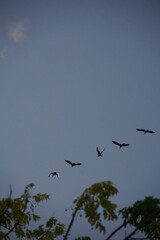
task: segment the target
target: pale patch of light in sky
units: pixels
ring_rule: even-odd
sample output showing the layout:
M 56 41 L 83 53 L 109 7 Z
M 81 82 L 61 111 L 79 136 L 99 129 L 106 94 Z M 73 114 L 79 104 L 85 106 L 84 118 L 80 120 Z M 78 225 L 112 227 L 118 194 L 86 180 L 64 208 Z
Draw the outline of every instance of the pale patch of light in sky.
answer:
M 8 31 L 8 35 L 13 41 L 17 43 L 20 42 L 21 42 L 26 39 L 26 34 L 25 36 L 26 29 L 23 23 L 17 22 L 13 22 L 9 24 Z
M 1 49 L 0 50 L 0 60 L 4 60 L 6 58 L 9 48 L 6 46 Z

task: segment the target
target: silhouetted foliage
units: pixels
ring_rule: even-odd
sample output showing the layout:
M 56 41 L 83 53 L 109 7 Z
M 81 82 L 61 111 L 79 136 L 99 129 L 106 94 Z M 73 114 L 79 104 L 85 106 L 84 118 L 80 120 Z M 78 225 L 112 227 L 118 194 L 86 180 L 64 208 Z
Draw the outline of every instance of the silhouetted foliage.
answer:
M 94 184 L 90 187 L 85 189 L 81 195 L 74 200 L 73 204 L 71 220 L 67 228 L 65 228 L 63 224 L 59 223 L 57 219 L 53 216 L 46 221 L 46 223 L 39 225 L 36 229 L 31 228 L 34 222 L 40 221 L 41 217 L 35 213 L 35 209 L 41 202 L 49 199 L 49 194 L 41 194 L 31 195 L 30 191 L 34 186 L 34 184 L 28 184 L 25 188 L 24 193 L 18 198 L 12 198 L 12 190 L 10 187 L 10 194 L 8 198 L 3 198 L 0 202 L 0 240 L 6 240 L 10 239 L 10 233 L 15 234 L 17 239 L 47 240 L 55 239 L 61 236 L 65 240 L 66 240 L 69 234 L 75 220 L 75 216 L 78 214 L 86 218 L 92 229 L 96 229 L 104 233 L 106 232 L 106 221 L 115 220 L 119 217 L 116 213 L 117 205 L 111 202 L 110 198 L 119 192 L 110 180 L 98 183 Z M 123 223 L 110 234 L 106 239 L 107 240 L 111 239 L 118 231 L 129 224 L 133 226 L 134 230 L 129 235 L 125 237 L 125 240 L 129 239 L 132 236 L 139 230 L 144 233 L 147 238 L 154 239 L 160 239 L 160 199 L 151 197 L 147 197 L 142 201 L 137 201 L 131 206 L 122 209 L 118 212 L 122 217 Z M 84 236 L 74 239 L 77 240 L 91 240 L 89 236 Z
M 91 238 L 86 236 L 87 237 L 81 237 L 74 239 L 77 240 L 91 240 Z
M 106 229 L 102 222 L 102 219 L 110 220 L 114 220 L 118 218 L 115 212 L 117 205 L 113 203 L 108 198 L 118 193 L 118 189 L 114 187 L 111 181 L 106 181 L 98 183 L 94 184 L 89 188 L 85 189 L 81 196 L 74 200 L 74 205 L 75 205 L 71 220 L 65 235 L 64 240 L 66 240 L 71 228 L 74 221 L 74 219 L 78 211 L 81 211 L 87 219 L 92 228 L 98 229 L 100 232 L 104 232 L 105 234 Z
M 58 220 L 53 217 L 50 218 L 44 225 L 40 225 L 37 229 L 31 229 L 30 226 L 35 222 L 40 220 L 41 218 L 39 215 L 35 214 L 35 209 L 40 202 L 50 199 L 48 194 L 41 194 L 39 193 L 35 195 L 30 195 L 30 191 L 34 186 L 34 184 L 28 184 L 25 188 L 24 193 L 18 198 L 12 199 L 12 191 L 10 191 L 10 195 L 8 198 L 0 200 L 0 239 L 10 239 L 9 235 L 12 233 L 15 233 L 17 239 L 21 239 L 25 238 L 30 239 L 37 239 L 41 240 L 48 239 L 53 239 L 58 236 L 63 234 L 64 230 L 64 225 L 59 223 Z
M 119 212 L 124 220 L 124 224 L 126 222 L 130 222 L 128 223 L 136 228 L 135 229 L 139 230 L 144 233 L 147 238 L 150 238 L 155 239 L 160 238 L 160 199 L 154 198 L 150 196 L 151 197 L 147 197 L 142 201 L 137 201 L 133 204 L 134 205 L 129 207 L 121 209 Z

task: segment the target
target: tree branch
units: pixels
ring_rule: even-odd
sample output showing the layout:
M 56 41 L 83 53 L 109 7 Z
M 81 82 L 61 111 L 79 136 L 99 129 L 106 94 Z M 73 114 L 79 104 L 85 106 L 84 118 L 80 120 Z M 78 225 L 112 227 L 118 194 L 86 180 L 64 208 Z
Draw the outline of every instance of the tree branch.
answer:
M 127 240 L 139 230 L 141 229 L 139 228 L 143 228 L 141 227 L 146 226 L 144 225 L 148 223 L 146 222 L 149 222 L 154 219 L 157 213 L 160 213 L 158 212 L 160 211 L 156 212 L 155 213 L 151 215 L 143 221 L 140 222 L 135 229 L 135 230 L 132 231 L 128 236 L 123 239 L 126 240 Z
M 74 212 L 73 212 L 71 220 L 65 235 L 63 239 L 63 240 L 67 240 L 67 237 L 73 224 L 75 217 L 79 209 L 77 208 L 76 207 Z
M 136 215 L 130 219 L 122 224 L 111 233 L 106 239 L 107 240 L 108 240 L 122 228 L 128 224 L 132 221 L 138 216 Z
M 17 221 L 14 225 L 5 235 L 6 236 L 7 236 L 16 228 L 19 223 L 19 221 Z
M 106 239 L 107 240 L 109 240 L 115 233 L 116 235 L 116 231 L 117 232 L 127 224 L 129 223 L 127 222 L 128 223 L 124 223 L 122 224 L 111 233 Z
M 20 220 L 16 221 L 16 222 L 10 230 L 9 228 L 9 231 L 4 235 L 7 236 L 12 232 L 13 232 L 16 227 L 20 224 Z M 28 197 L 27 199 L 26 197 L 25 201 L 25 205 L 23 210 L 22 213 L 24 213 L 27 208 Z M 11 200 L 12 189 L 10 184 L 10 198 Z

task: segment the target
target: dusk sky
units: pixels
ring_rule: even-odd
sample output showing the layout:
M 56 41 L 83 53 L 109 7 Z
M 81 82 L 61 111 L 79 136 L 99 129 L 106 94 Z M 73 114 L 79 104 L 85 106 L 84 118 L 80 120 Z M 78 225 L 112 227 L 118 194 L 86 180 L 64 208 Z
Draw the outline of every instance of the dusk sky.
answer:
M 67 0 L 0 0 L 0 164 L 0 178 L 1 186 L 0 197 L 7 197 L 9 193 L 9 185 L 12 184 L 13 197 L 17 197 L 22 194 L 25 186 L 30 183 L 34 183 L 35 187 L 32 192 L 50 193 L 50 200 L 39 207 L 43 222 L 54 215 L 60 222 L 68 225 L 72 211 L 65 212 L 65 208 L 70 208 L 74 199 L 80 195 L 84 189 L 97 182 L 108 180 L 112 181 L 120 192 L 112 199 L 118 206 L 118 210 L 133 204 L 136 200 L 142 200 L 147 196 L 160 197 L 160 0 L 154 0 Z M 103 240 L 121 221 L 106 224 L 106 235 L 92 230 L 86 220 L 77 218 L 71 232 L 71 240 L 79 236 L 89 236 L 94 240 Z M 130 146 L 121 149 L 112 143 L 113 140 L 130 144 Z M 64 161 L 66 159 L 75 162 L 81 162 L 83 165 L 72 168 Z M 146 134 L 136 131 L 136 128 L 143 128 L 153 130 L 156 134 Z M 59 178 L 48 178 L 48 174 L 53 171 L 57 171 Z M 97 157 L 96 147 L 105 150 L 102 157 Z M 124 230 L 112 239 L 117 240 L 124 238 Z

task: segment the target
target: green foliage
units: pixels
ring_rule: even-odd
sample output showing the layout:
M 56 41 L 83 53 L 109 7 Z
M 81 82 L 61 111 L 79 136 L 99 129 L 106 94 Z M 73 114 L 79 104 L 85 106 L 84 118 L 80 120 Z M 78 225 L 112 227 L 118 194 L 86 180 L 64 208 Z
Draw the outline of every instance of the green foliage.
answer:
M 157 220 L 155 221 L 150 224 L 149 224 L 148 228 L 149 227 L 148 237 L 151 239 L 160 239 L 160 221 Z
M 92 228 L 98 229 L 100 232 L 104 232 L 105 234 L 105 226 L 103 225 L 102 220 L 113 220 L 117 219 L 117 216 L 115 212 L 117 205 L 113 203 L 109 200 L 109 197 L 114 195 L 118 193 L 118 189 L 114 187 L 111 181 L 105 181 L 103 182 L 97 183 L 86 189 L 84 191 L 81 196 L 77 198 L 74 202 L 75 206 L 75 210 L 80 210 L 81 212 L 83 211 L 85 216 L 90 224 L 91 224 Z
M 17 238 L 17 239 L 21 239 L 25 238 L 30 239 L 38 239 L 40 236 L 42 240 L 45 239 L 53 239 L 60 235 L 62 235 L 64 230 L 64 226 L 58 222 L 55 218 L 51 218 L 47 221 L 46 226 L 41 225 L 36 229 L 33 230 L 29 229 L 31 222 L 35 222 L 40 220 L 41 218 L 33 211 L 35 211 L 35 207 L 41 202 L 49 199 L 49 195 L 47 194 L 42 194 L 38 193 L 38 194 L 31 196 L 30 191 L 34 186 L 34 184 L 30 184 L 25 187 L 24 193 L 18 198 L 12 199 L 11 196 L 11 192 L 9 198 L 3 199 L 0 202 L 0 239 L 9 239 L 8 235 L 12 232 L 14 232 Z
M 84 236 L 86 237 L 81 237 L 74 239 L 77 240 L 91 240 L 90 237 Z
M 66 240 L 75 219 L 76 214 L 78 213 L 86 218 L 92 229 L 97 229 L 101 232 L 105 233 L 106 229 L 104 225 L 104 220 L 117 220 L 116 209 L 117 205 L 111 202 L 110 197 L 118 193 L 118 190 L 113 185 L 111 181 L 105 181 L 103 182 L 97 183 L 88 188 L 73 202 L 74 208 L 71 221 L 66 231 L 64 231 L 64 225 L 58 222 L 56 218 L 52 217 L 47 220 L 46 223 L 40 225 L 35 229 L 31 229 L 31 225 L 35 222 L 39 221 L 42 218 L 36 214 L 35 209 L 41 202 L 49 199 L 49 194 L 41 194 L 31 195 L 30 192 L 34 185 L 33 183 L 26 186 L 23 194 L 18 198 L 12 199 L 12 191 L 10 191 L 10 197 L 0 200 L 0 240 L 8 240 L 10 239 L 9 235 L 14 233 L 17 239 L 46 240 L 53 240 L 60 236 L 64 236 L 63 240 Z M 129 234 L 127 239 L 131 236 L 138 230 L 145 233 L 146 237 L 152 239 L 160 239 L 160 199 L 151 197 L 147 197 L 142 201 L 137 201 L 131 206 L 120 210 L 119 212 L 124 220 L 124 223 L 112 232 L 107 239 L 108 240 L 118 231 L 123 227 L 129 224 L 135 227 L 135 230 Z M 92 240 L 87 236 L 74 239 L 77 240 Z
M 133 205 L 133 206 L 126 208 L 124 208 L 121 210 L 119 212 L 124 220 L 124 222 L 129 222 L 129 224 L 137 228 L 142 232 L 144 232 L 147 238 L 160 238 L 160 199 L 154 198 L 150 196 L 151 197 L 147 197 L 142 201 L 136 201 Z

